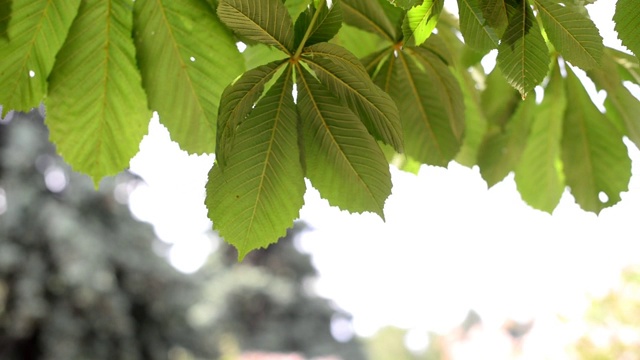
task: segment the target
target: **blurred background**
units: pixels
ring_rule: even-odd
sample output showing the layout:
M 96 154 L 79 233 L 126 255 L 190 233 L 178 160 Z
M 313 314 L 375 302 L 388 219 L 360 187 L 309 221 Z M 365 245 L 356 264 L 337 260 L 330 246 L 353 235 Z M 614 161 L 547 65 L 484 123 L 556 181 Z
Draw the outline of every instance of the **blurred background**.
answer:
M 277 245 L 249 254 L 241 264 L 236 262 L 236 252 L 213 233 L 204 205 L 204 186 L 213 156 L 187 156 L 171 139 L 155 117 L 128 172 L 102 182 L 97 192 L 88 178 L 74 173 L 56 154 L 43 124 L 44 108 L 26 114 L 12 113 L 0 121 L 0 359 L 141 359 L 306 360 L 565 359 L 640 359 L 640 237 L 636 219 L 640 211 L 640 182 L 635 165 L 629 192 L 622 194 L 622 202 L 598 216 L 583 212 L 567 194 L 552 216 L 530 208 L 521 201 L 511 176 L 488 191 L 477 170 L 451 164 L 448 169 L 423 166 L 415 176 L 392 168 L 394 190 L 385 207 L 386 223 L 371 214 L 351 215 L 331 207 L 310 186 L 298 222 Z M 601 0 L 589 8 L 608 46 L 619 47 L 610 21 L 615 1 Z M 639 151 L 630 145 L 630 157 L 639 164 Z M 596 104 L 603 97 L 593 89 L 591 93 Z M 483 65 L 493 67 L 490 55 Z

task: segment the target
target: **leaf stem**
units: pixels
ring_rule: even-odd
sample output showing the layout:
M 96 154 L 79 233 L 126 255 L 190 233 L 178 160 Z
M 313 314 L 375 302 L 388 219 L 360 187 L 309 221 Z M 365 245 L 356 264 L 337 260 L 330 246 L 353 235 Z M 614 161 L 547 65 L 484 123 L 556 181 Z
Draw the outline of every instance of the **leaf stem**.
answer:
M 298 59 L 303 49 L 306 42 L 311 35 L 312 30 L 315 24 L 322 9 L 322 7 L 326 5 L 326 0 L 322 0 L 319 4 L 317 9 L 316 9 L 312 19 L 296 51 L 292 58 L 293 59 Z

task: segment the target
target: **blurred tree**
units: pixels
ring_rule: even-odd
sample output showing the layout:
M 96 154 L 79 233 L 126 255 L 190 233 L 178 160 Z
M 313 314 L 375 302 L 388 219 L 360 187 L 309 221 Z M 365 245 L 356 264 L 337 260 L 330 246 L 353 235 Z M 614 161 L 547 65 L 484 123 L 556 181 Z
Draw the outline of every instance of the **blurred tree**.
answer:
M 211 339 L 191 326 L 184 315 L 200 293 L 198 282 L 178 272 L 152 251 L 153 231 L 149 225 L 134 221 L 126 206 L 117 202 L 114 193 L 139 181 L 132 175 L 124 174 L 107 183 L 96 193 L 90 181 L 72 171 L 56 156 L 38 110 L 27 114 L 16 113 L 11 123 L 0 125 L 0 184 L 6 205 L 0 217 L 0 359 L 167 359 L 183 348 L 198 356 L 213 358 L 219 354 Z
M 584 335 L 574 344 L 573 349 L 580 359 L 589 360 L 620 359 L 640 359 L 640 331 L 638 331 L 638 325 L 640 321 L 640 264 L 624 270 L 621 283 L 619 287 L 610 291 L 606 296 L 593 300 L 586 316 L 588 327 Z
M 295 247 L 296 237 L 307 229 L 307 225 L 298 221 L 276 245 L 247 254 L 242 263 L 237 263 L 237 250 L 225 243 L 221 243 L 221 247 L 211 258 L 204 270 L 212 280 L 207 285 L 205 292 L 208 301 L 201 303 L 197 313 L 200 321 L 214 327 L 217 336 L 232 335 L 241 351 L 257 350 L 297 352 L 312 358 L 333 355 L 342 359 L 355 360 L 366 359 L 365 353 L 350 327 L 350 315 L 340 310 L 329 301 L 314 294 L 311 283 L 316 274 L 309 255 L 303 254 Z
M 43 124 L 42 108 L 27 114 L 14 113 L 12 121 L 0 121 L 0 359 L 176 359 L 217 359 L 230 354 L 229 360 L 247 350 L 297 352 L 309 356 L 338 355 L 345 359 L 365 359 L 356 339 L 340 342 L 331 337 L 331 322 L 337 318 L 348 319 L 348 315 L 304 288 L 315 272 L 309 257 L 295 250 L 292 237 L 305 227 L 299 224 L 280 245 L 255 253 L 242 264 L 236 263 L 229 247 L 220 247 L 202 271 L 188 276 L 178 272 L 153 251 L 155 238 L 152 228 L 133 219 L 125 205 L 128 193 L 142 180 L 126 172 L 103 184 L 97 193 L 88 179 L 74 172 L 56 155 L 53 147 L 47 140 L 47 131 Z

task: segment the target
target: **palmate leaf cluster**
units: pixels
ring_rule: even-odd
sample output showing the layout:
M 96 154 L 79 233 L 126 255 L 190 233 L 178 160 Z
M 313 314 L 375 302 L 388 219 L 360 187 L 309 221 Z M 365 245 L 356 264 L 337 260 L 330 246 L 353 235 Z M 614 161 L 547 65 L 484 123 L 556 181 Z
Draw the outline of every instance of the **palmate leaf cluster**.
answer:
M 0 2 L 0 101 L 4 113 L 11 109 L 27 110 L 45 101 L 50 138 L 57 150 L 74 169 L 92 176 L 95 183 L 126 168 L 146 131 L 151 113 L 156 111 L 173 138 L 188 153 L 216 153 L 216 161 L 209 175 L 206 204 L 215 229 L 243 255 L 275 241 L 291 226 L 303 203 L 306 177 L 330 204 L 352 212 L 374 212 L 384 218 L 384 202 L 392 191 L 388 163 L 412 170 L 420 164 L 446 166 L 452 161 L 478 168 L 490 187 L 513 172 L 523 200 L 537 209 L 552 212 L 567 186 L 583 210 L 597 212 L 618 202 L 628 187 L 631 165 L 623 137 L 640 146 L 640 104 L 625 85 L 639 83 L 640 23 L 640 9 L 634 0 L 617 0 L 614 19 L 616 32 L 631 54 L 607 48 L 584 7 L 594 1 L 558 0 L 458 0 L 458 17 L 446 12 L 443 0 L 88 0 L 16 0 Z M 603 111 L 594 105 L 582 82 L 584 71 L 598 89 L 607 92 Z M 497 51 L 497 67 L 486 75 L 479 62 L 489 51 Z M 544 95 L 541 101 L 530 95 L 537 86 Z M 247 48 L 242 53 L 235 44 L 240 42 Z

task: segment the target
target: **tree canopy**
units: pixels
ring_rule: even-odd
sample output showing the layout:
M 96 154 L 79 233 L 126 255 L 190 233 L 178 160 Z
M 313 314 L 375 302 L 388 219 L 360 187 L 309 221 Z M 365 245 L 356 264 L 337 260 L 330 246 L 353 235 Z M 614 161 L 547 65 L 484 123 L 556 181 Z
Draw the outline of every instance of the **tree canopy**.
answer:
M 606 47 L 585 7 L 596 0 L 457 0 L 459 14 L 447 13 L 443 0 L 42 0 L 4 0 L 0 2 L 0 102 L 3 116 L 11 109 L 27 111 L 44 101 L 51 142 L 74 170 L 90 175 L 95 183 L 126 168 L 138 149 L 153 111 L 183 150 L 196 154 L 215 152 L 216 160 L 210 172 L 205 203 L 214 226 L 225 240 L 237 248 L 240 259 L 253 249 L 268 246 L 286 233 L 302 207 L 306 178 L 331 205 L 353 212 L 374 212 L 384 218 L 384 204 L 392 189 L 388 163 L 410 170 L 418 163 L 445 167 L 452 161 L 479 168 L 484 181 L 491 187 L 512 172 L 523 200 L 535 208 L 552 213 L 567 186 L 582 209 L 596 213 L 617 203 L 628 188 L 632 165 L 623 138 L 640 146 L 640 103 L 625 85 L 640 83 L 639 57 Z M 640 54 L 640 9 L 634 0 L 617 0 L 614 19 L 620 40 L 634 54 Z M 603 111 L 594 104 L 583 84 L 583 73 L 606 95 Z M 497 67 L 487 75 L 479 62 L 494 49 L 497 53 Z M 539 102 L 532 94 L 536 88 L 544 95 Z

